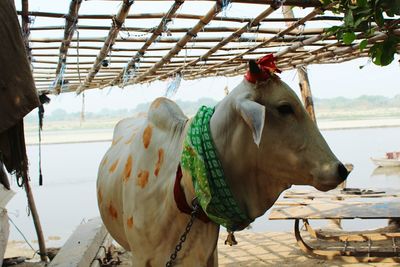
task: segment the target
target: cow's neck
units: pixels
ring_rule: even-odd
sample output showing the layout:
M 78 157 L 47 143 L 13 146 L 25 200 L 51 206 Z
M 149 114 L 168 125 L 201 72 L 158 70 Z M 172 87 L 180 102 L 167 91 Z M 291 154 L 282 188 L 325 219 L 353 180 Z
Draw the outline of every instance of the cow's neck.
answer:
M 254 219 L 260 216 L 275 203 L 281 192 L 289 187 L 288 184 L 272 179 L 271 174 L 261 172 L 257 166 L 260 161 L 260 154 L 257 147 L 253 142 L 251 131 L 243 121 L 242 119 L 234 109 L 234 105 L 231 98 L 227 97 L 216 107 L 216 110 L 211 120 L 211 131 L 215 146 L 224 170 L 226 179 L 234 195 L 242 209 L 246 212 L 250 218 Z

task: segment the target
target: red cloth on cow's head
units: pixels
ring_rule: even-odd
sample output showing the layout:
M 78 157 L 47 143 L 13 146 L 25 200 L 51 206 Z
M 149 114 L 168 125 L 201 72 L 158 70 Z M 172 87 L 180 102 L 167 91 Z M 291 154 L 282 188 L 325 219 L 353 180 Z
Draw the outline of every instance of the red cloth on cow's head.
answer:
M 274 58 L 273 54 L 269 54 L 257 60 L 256 64 L 257 64 L 261 72 L 257 73 L 251 73 L 249 69 L 245 75 L 245 79 L 251 83 L 255 83 L 258 81 L 264 81 L 270 78 L 275 72 L 280 73 L 282 71 L 278 69 L 275 63 L 276 59 Z

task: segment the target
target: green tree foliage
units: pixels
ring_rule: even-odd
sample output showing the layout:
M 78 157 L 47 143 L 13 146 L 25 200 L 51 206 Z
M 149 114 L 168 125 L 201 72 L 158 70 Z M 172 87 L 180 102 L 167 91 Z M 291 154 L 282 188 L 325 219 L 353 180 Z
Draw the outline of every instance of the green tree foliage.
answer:
M 331 10 L 335 13 L 340 13 L 344 14 L 344 23 L 340 26 L 334 26 L 328 29 L 328 32 L 335 34 L 337 38 L 347 45 L 351 45 L 356 38 L 356 32 L 360 32 L 364 33 L 364 40 L 361 41 L 359 46 L 361 51 L 365 49 L 368 43 L 367 38 L 373 36 L 377 28 L 382 32 L 386 33 L 388 37 L 384 41 L 373 44 L 369 49 L 369 55 L 374 63 L 375 65 L 385 66 L 389 64 L 393 61 L 396 51 L 396 47 L 400 42 L 400 38 L 393 33 L 393 29 L 398 27 L 398 21 L 393 26 L 393 21 L 385 21 L 385 16 L 391 18 L 400 15 L 400 0 L 319 0 L 325 5 L 335 4 Z

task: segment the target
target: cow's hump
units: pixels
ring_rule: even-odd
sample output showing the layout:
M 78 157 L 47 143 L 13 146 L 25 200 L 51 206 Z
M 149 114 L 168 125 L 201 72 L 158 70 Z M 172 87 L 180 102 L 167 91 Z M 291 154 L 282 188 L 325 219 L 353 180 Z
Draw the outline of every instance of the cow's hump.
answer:
M 150 107 L 148 114 L 148 120 L 154 125 L 161 130 L 168 131 L 175 128 L 177 124 L 184 124 L 188 119 L 176 103 L 164 97 L 160 97 L 153 101 Z

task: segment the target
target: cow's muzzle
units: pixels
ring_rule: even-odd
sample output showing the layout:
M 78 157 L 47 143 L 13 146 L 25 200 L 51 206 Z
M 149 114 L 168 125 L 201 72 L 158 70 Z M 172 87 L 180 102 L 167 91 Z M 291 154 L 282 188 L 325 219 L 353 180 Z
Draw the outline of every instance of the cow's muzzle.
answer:
M 341 162 L 337 162 L 330 166 L 331 167 L 326 166 L 322 169 L 324 170 L 318 173 L 320 174 L 316 176 L 314 182 L 314 187 L 315 187 L 319 190 L 323 191 L 327 191 L 331 190 L 335 188 L 344 181 L 345 181 L 349 174 L 349 170 Z
M 339 176 L 342 180 L 343 181 L 347 178 L 349 174 L 349 170 L 341 163 L 339 163 L 337 169 L 338 167 L 338 172 Z

